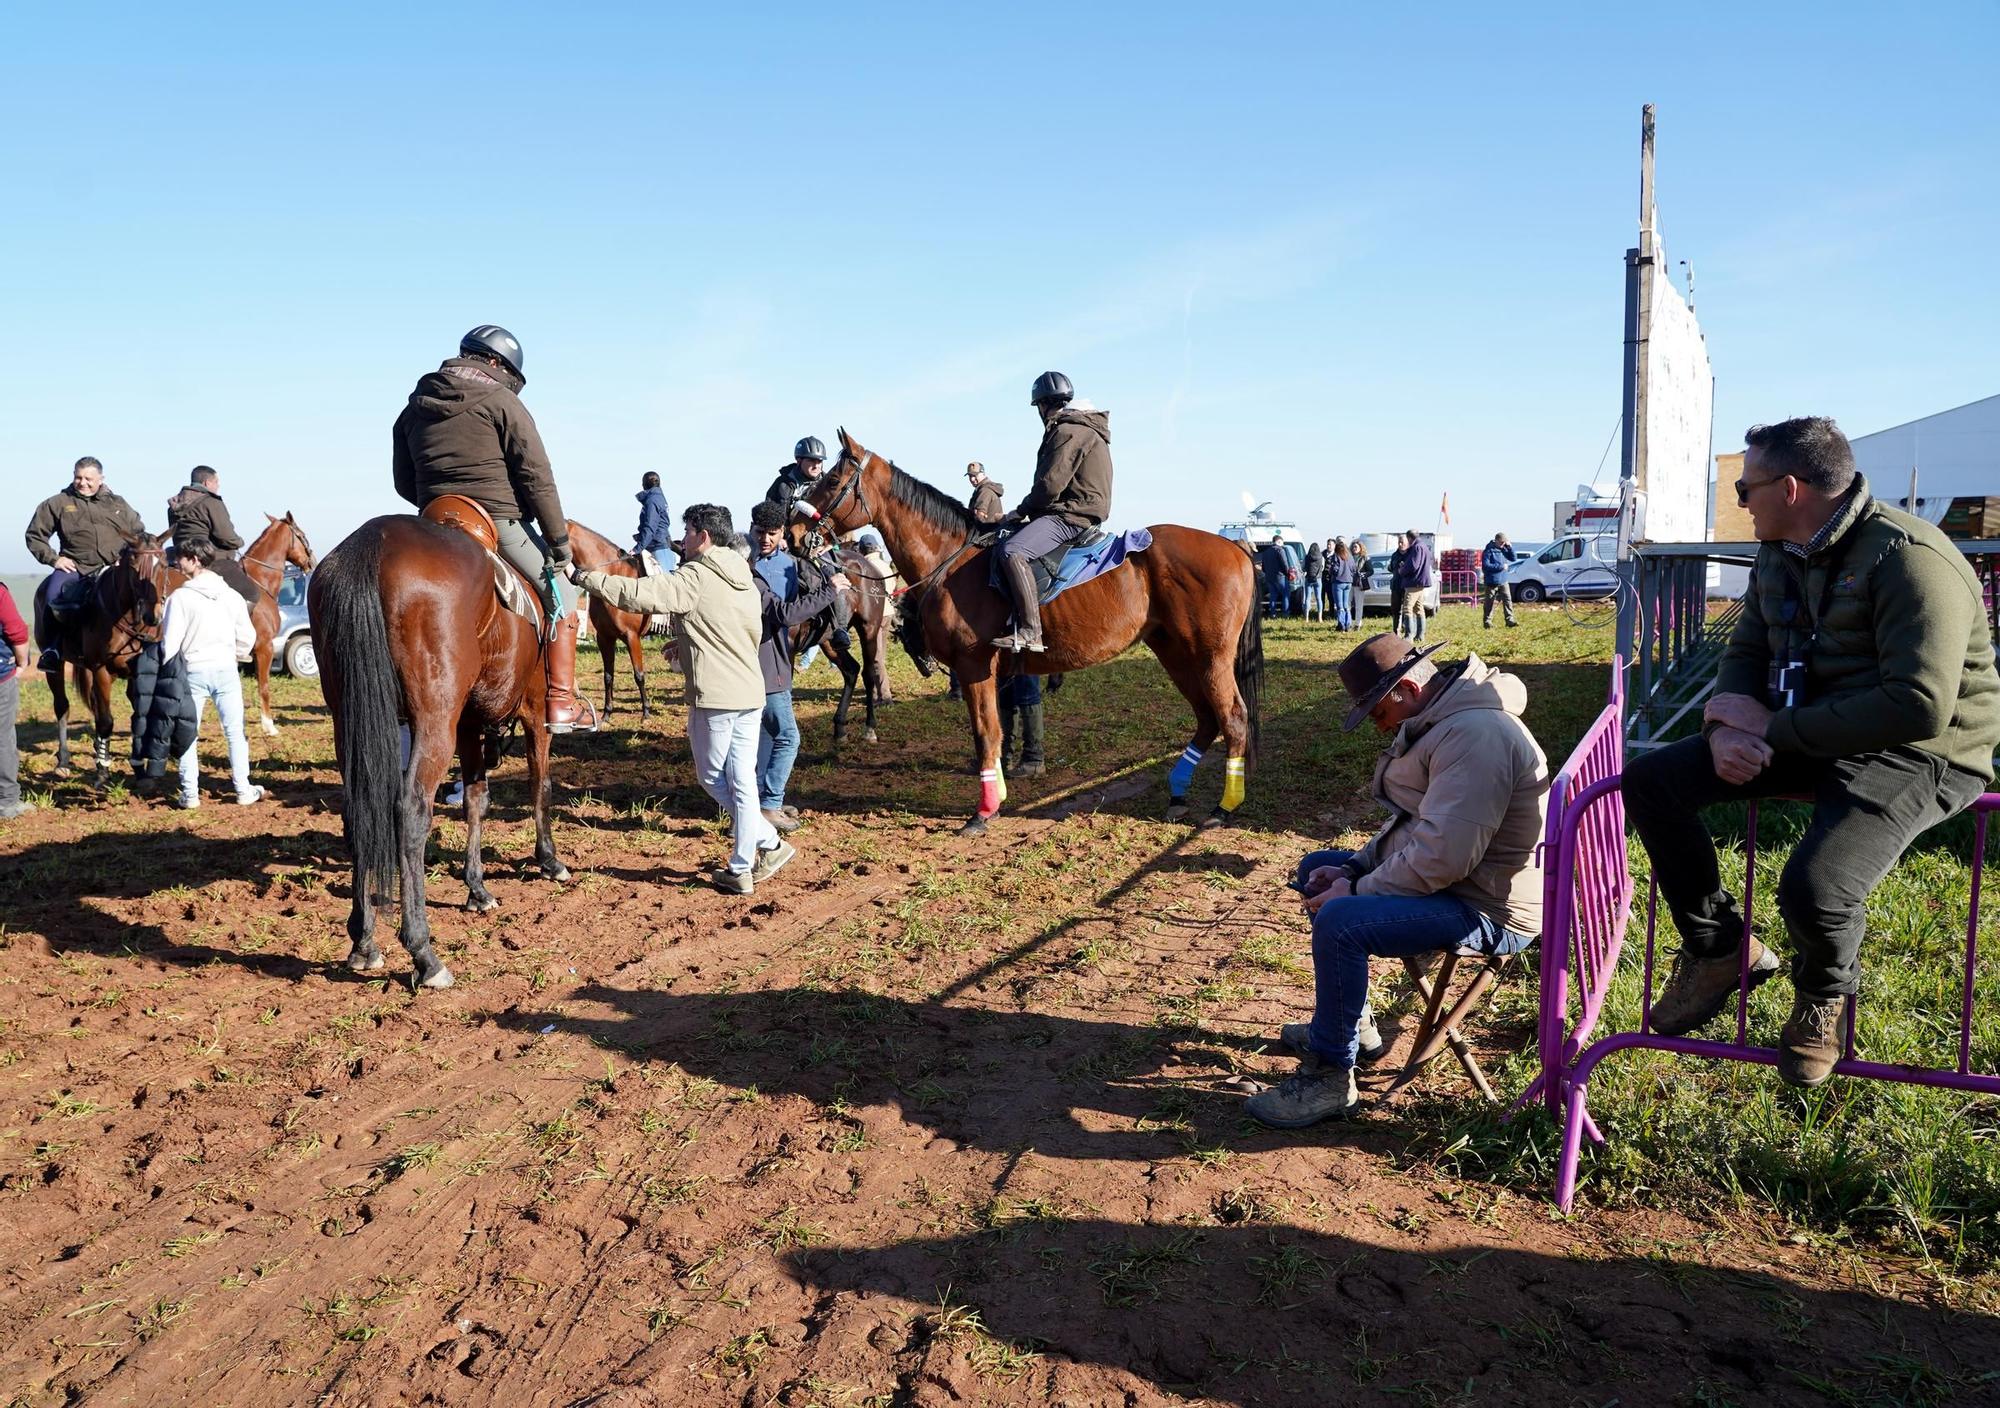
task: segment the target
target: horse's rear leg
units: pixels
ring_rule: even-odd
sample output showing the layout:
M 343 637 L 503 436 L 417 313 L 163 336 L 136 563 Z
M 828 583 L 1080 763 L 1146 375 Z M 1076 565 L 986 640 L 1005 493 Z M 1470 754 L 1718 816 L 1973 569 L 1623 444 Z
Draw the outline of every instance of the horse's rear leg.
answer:
M 861 643 L 865 717 L 864 742 L 877 743 L 876 712 L 879 704 L 888 700 L 886 673 L 882 666 L 881 641 L 879 630 L 880 617 L 875 624 L 862 626 Z
M 67 779 L 71 774 L 69 735 L 69 694 L 64 672 L 67 666 L 65 662 L 46 675 L 51 694 L 57 741 L 57 761 L 54 776 Z M 81 693 L 81 680 L 77 685 Z
M 643 643 L 643 627 L 629 632 L 624 640 L 640 702 L 640 718 L 642 723 L 648 721 L 650 713 Z
M 483 819 L 487 811 L 489 798 L 488 767 L 484 732 L 467 716 L 461 719 L 458 737 L 458 752 L 464 788 L 463 803 L 467 833 L 464 877 L 468 892 L 466 908 L 475 913 L 490 912 L 498 908 L 498 902 L 485 887 L 483 881 Z
M 275 737 L 280 733 L 272 711 L 270 675 L 273 653 L 273 644 L 270 638 L 261 632 L 253 649 L 253 661 L 257 679 L 260 707 L 260 728 L 267 737 Z
M 1204 827 L 1222 826 L 1243 800 L 1245 788 L 1245 760 L 1248 742 L 1248 715 L 1235 683 L 1233 659 L 1225 657 L 1198 658 L 1190 647 L 1155 644 L 1156 655 L 1196 713 L 1196 731 L 1168 774 L 1170 796 L 1167 818 L 1176 822 L 1189 816 L 1188 789 L 1197 767 L 1219 734 L 1224 738 L 1227 754 L 1222 800 L 1203 822 Z
M 836 749 L 845 738 L 847 717 L 861 669 L 848 648 L 837 643 L 830 632 L 824 642 L 825 651 L 841 673 L 842 684 L 836 707 L 833 729 L 833 743 Z M 874 741 L 871 728 L 869 741 Z
M 528 737 L 527 758 L 533 800 L 536 836 L 535 859 L 547 878 L 560 882 L 570 881 L 571 874 L 558 858 L 553 844 L 550 805 L 552 788 L 549 764 L 551 736 L 539 722 L 531 718 L 526 721 Z
M 427 913 L 425 852 L 431 828 L 435 795 L 449 768 L 453 751 L 451 738 L 441 723 L 427 720 L 421 728 L 413 726 L 411 757 L 403 779 L 401 807 L 401 926 L 399 937 L 414 962 L 413 986 L 421 988 L 446 988 L 453 984 L 453 975 L 433 952 Z
M 607 721 L 612 716 L 618 635 L 610 630 L 597 629 L 599 623 L 593 618 L 593 635 L 599 645 L 603 683 L 604 701 L 600 716 Z

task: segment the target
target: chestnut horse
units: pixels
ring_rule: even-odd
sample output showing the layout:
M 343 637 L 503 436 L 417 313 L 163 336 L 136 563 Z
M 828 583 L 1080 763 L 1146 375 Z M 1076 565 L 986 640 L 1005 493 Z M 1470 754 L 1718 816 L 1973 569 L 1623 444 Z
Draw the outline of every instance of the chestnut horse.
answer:
M 801 564 L 811 562 L 823 575 L 839 570 L 851 583 L 845 593 L 850 615 L 850 631 L 860 639 L 861 663 L 833 640 L 833 614 L 831 609 L 793 629 L 791 644 L 794 657 L 820 645 L 841 672 L 842 682 L 832 726 L 832 740 L 836 749 L 845 739 L 847 715 L 858 679 L 862 682 L 865 714 L 864 742 L 877 742 L 876 715 L 878 704 L 889 701 L 886 670 L 886 649 L 894 611 L 885 576 L 860 552 L 830 540 L 817 523 L 795 517 L 787 526 L 787 549 Z
M 89 611 L 80 626 L 57 633 L 63 661 L 72 671 L 75 690 L 91 715 L 94 762 L 93 786 L 101 788 L 108 782 L 111 740 L 115 727 L 112 702 L 114 680 L 131 678 L 134 662 L 146 642 L 157 638 L 165 592 L 159 586 L 171 570 L 166 568 L 163 539 L 142 533 L 128 536 L 117 562 L 95 574 L 89 585 Z M 71 770 L 69 739 L 69 692 L 62 668 L 46 675 L 51 693 L 57 740 L 56 777 L 69 777 Z M 47 577 L 37 589 L 38 596 L 47 590 Z
M 649 718 L 649 700 L 643 640 L 650 619 L 646 614 L 621 611 L 595 595 L 587 594 L 591 630 L 601 656 L 605 700 L 600 716 L 607 721 L 612 714 L 617 646 L 622 641 L 628 655 L 639 696 L 641 722 Z M 567 521 L 577 570 L 594 570 L 621 577 L 636 578 L 642 575 L 639 558 L 635 551 L 620 549 L 613 541 L 572 519 Z
M 260 588 L 261 597 L 249 610 L 256 637 L 252 658 L 257 675 L 262 731 L 268 736 L 277 736 L 278 730 L 271 708 L 270 673 L 279 621 L 278 597 L 287 563 L 310 573 L 316 562 L 307 538 L 289 511 L 282 519 L 266 514 L 268 526 L 251 542 L 240 560 L 245 574 Z
M 467 908 L 479 913 L 498 908 L 483 882 L 481 824 L 488 807 L 488 767 L 496 758 L 501 731 L 516 723 L 525 730 L 536 839 L 535 858 L 546 877 L 569 878 L 552 845 L 548 813 L 550 736 L 544 723 L 546 684 L 538 625 L 502 607 L 495 594 L 493 560 L 469 533 L 405 514 L 370 519 L 340 544 L 314 572 L 307 605 L 345 793 L 342 821 L 354 868 L 348 965 L 355 972 L 379 971 L 385 962 L 374 941 L 375 909 L 401 881 L 401 941 L 413 959 L 415 987 L 448 988 L 453 976 L 433 952 L 425 906 L 425 852 L 437 790 L 457 752 L 465 788 Z M 404 724 L 410 741 L 407 762 L 399 755 Z
M 903 609 L 918 609 L 930 653 L 959 674 L 972 727 L 981 781 L 979 805 L 964 831 L 979 834 L 1005 799 L 996 682 L 1005 673 L 1058 674 L 1105 662 L 1140 640 L 1151 649 L 1195 711 L 1195 734 L 1169 774 L 1169 820 L 1188 815 L 1187 787 L 1199 760 L 1220 733 L 1228 747 L 1224 791 L 1206 825 L 1219 825 L 1240 805 L 1258 734 L 1263 662 L 1256 569 L 1243 548 L 1212 533 L 1176 525 L 1155 526 L 1152 544 L 1109 572 L 1066 590 L 1042 609 L 1046 651 L 1002 655 L 990 642 L 1005 630 L 1013 604 L 990 580 L 990 535 L 963 504 L 866 449 L 842 429 L 840 457 L 809 486 L 804 498 L 842 532 L 872 523 L 910 588 Z

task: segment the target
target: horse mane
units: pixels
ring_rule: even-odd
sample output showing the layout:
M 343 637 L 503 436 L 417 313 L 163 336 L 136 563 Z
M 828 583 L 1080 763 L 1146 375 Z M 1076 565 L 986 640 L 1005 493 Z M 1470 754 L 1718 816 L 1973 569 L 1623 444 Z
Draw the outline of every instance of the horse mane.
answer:
M 889 484 L 892 497 L 917 513 L 934 527 L 942 531 L 970 535 L 977 525 L 968 507 L 953 497 L 900 469 L 893 462 L 889 462 Z

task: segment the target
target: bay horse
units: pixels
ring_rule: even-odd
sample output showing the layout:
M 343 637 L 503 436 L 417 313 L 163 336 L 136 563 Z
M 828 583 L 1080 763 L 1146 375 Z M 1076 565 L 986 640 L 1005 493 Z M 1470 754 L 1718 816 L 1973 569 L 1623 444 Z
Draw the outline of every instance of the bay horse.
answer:
M 622 641 L 628 656 L 639 697 L 641 723 L 650 717 L 648 689 L 643 641 L 650 619 L 647 614 L 621 611 L 593 594 L 581 594 L 587 597 L 592 633 L 600 652 L 604 687 L 604 704 L 600 716 L 607 721 L 612 714 L 617 648 Z M 603 571 L 610 575 L 633 578 L 642 576 L 640 559 L 636 551 L 621 549 L 611 540 L 572 519 L 567 522 L 577 569 Z
M 114 680 L 131 678 L 134 663 L 147 641 L 157 639 L 165 593 L 161 590 L 166 552 L 162 538 L 143 533 L 127 536 L 117 562 L 93 575 L 89 583 L 89 609 L 81 624 L 58 631 L 57 645 L 64 665 L 70 668 L 75 690 L 91 717 L 94 766 L 93 786 L 102 789 L 108 782 L 111 740 L 115 727 L 112 701 Z M 69 736 L 69 690 L 63 667 L 46 674 L 51 693 L 57 740 L 57 778 L 71 776 Z M 44 597 L 50 579 L 43 579 L 36 596 Z
M 796 516 L 786 526 L 787 549 L 801 564 L 810 563 L 823 575 L 839 570 L 850 582 L 844 594 L 850 615 L 849 629 L 860 641 L 861 659 L 858 665 L 850 651 L 834 642 L 832 608 L 793 629 L 790 645 L 795 658 L 817 645 L 824 649 L 843 677 L 833 722 L 832 740 L 836 749 L 845 739 L 848 713 L 857 682 L 862 683 L 865 715 L 864 742 L 877 743 L 876 714 L 878 705 L 889 701 L 885 656 L 895 609 L 884 575 L 865 555 L 830 538 L 817 523 Z
M 488 809 L 488 767 L 496 759 L 502 731 L 515 724 L 525 731 L 536 837 L 534 858 L 545 876 L 560 881 L 570 878 L 553 847 L 548 814 L 550 737 L 545 725 L 546 684 L 538 624 L 503 607 L 496 597 L 493 560 L 470 532 L 406 514 L 369 519 L 332 551 L 312 577 L 307 606 L 345 794 L 342 822 L 354 869 L 348 968 L 369 973 L 385 966 L 374 938 L 375 910 L 401 882 L 400 939 L 414 963 L 413 987 L 448 988 L 454 978 L 433 951 L 425 905 L 425 853 L 437 790 L 457 753 L 464 783 L 466 908 L 487 913 L 499 905 L 483 884 L 481 823 Z M 408 762 L 401 757 L 402 727 L 408 724 Z
M 1221 825 L 1240 804 L 1259 732 L 1263 663 L 1256 569 L 1241 546 L 1208 532 L 1172 524 L 1153 526 L 1153 543 L 1107 573 L 1066 590 L 1042 608 L 1046 651 L 1003 656 L 990 642 L 1005 631 L 1013 603 L 990 583 L 990 534 L 958 500 L 913 477 L 841 431 L 839 457 L 806 491 L 804 498 L 841 532 L 869 523 L 877 530 L 910 590 L 903 605 L 920 611 L 928 651 L 958 674 L 971 722 L 980 776 L 979 803 L 963 832 L 978 835 L 1006 798 L 996 691 L 999 676 L 1017 671 L 1048 676 L 1104 663 L 1140 640 L 1152 650 L 1196 714 L 1194 735 L 1169 774 L 1169 820 L 1188 816 L 1187 784 L 1219 733 L 1228 747 L 1223 797 L 1203 825 Z
M 288 563 L 310 573 L 316 565 L 311 545 L 289 511 L 282 519 L 266 513 L 267 527 L 250 543 L 240 560 L 245 575 L 260 588 L 261 596 L 249 609 L 256 639 L 252 656 L 258 684 L 262 732 L 274 738 L 278 733 L 270 697 L 270 675 L 275 641 L 280 622 L 277 598 Z

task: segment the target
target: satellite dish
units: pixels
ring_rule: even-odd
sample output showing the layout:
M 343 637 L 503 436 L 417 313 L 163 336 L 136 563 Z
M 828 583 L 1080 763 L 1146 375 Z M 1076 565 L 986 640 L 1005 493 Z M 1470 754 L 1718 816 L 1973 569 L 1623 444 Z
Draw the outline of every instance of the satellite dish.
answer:
M 1241 501 L 1246 511 L 1254 511 L 1256 504 L 1254 497 L 1248 490 L 1241 492 Z

